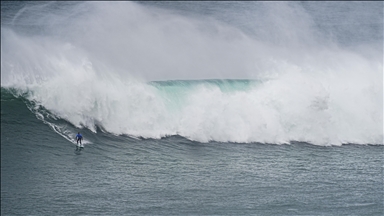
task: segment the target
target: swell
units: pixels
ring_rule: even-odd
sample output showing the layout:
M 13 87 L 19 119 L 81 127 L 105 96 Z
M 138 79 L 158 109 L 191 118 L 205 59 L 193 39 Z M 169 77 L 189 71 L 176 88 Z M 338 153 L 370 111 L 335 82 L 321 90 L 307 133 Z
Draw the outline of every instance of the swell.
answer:
M 330 124 L 327 119 L 322 119 L 329 111 L 328 97 L 314 99 L 305 111 L 311 114 L 319 114 L 308 119 L 303 118 L 304 113 L 295 113 L 285 116 L 279 116 L 275 105 L 276 101 L 271 101 L 267 98 L 256 100 L 258 92 L 264 84 L 256 81 L 257 85 L 251 85 L 245 81 L 231 81 L 222 81 L 218 83 L 238 83 L 234 86 L 239 86 L 238 82 L 247 83 L 248 89 L 231 87 L 237 91 L 221 91 L 217 85 L 217 81 L 168 81 L 168 83 L 155 84 L 158 95 L 150 99 L 162 100 L 163 110 L 167 113 L 157 113 L 165 116 L 154 119 L 150 116 L 142 115 L 134 121 L 126 116 L 130 114 L 146 113 L 146 109 L 152 102 L 147 103 L 142 107 L 131 107 L 139 110 L 128 110 L 120 114 L 120 121 L 111 121 L 105 117 L 93 120 L 89 112 L 79 116 L 78 125 L 74 124 L 61 113 L 56 111 L 58 109 L 49 110 L 39 101 L 33 97 L 33 92 L 24 92 L 19 90 L 2 88 L 2 100 L 9 101 L 21 99 L 30 111 L 42 122 L 49 125 L 51 129 L 69 141 L 74 143 L 74 137 L 79 129 L 88 129 L 97 134 L 108 134 L 116 136 L 123 135 L 138 139 L 154 138 L 159 139 L 170 136 L 179 135 L 188 139 L 203 142 L 218 141 L 216 142 L 259 143 L 273 143 L 278 144 L 296 142 L 305 142 L 320 145 L 339 145 L 352 143 L 357 144 L 380 144 L 380 130 L 376 131 L 377 141 L 363 140 L 365 134 L 356 131 L 344 140 L 330 140 L 331 136 L 341 137 L 342 131 L 338 135 L 337 132 L 345 129 L 334 127 L 338 124 Z M 309 131 L 313 134 L 304 134 L 311 125 L 294 125 L 298 122 L 312 124 L 313 119 L 320 124 L 315 130 Z M 80 117 L 93 121 L 92 125 L 82 124 L 87 121 Z M 109 102 L 101 105 L 97 108 L 102 110 L 102 106 L 109 106 Z M 325 134 L 321 127 L 329 127 Z M 172 87 L 172 91 L 168 91 L 167 87 Z M 262 106 L 263 103 L 271 103 L 266 106 Z M 124 125 L 128 130 L 121 130 Z M 276 115 L 267 116 L 270 112 Z M 89 139 L 86 143 L 93 143 Z M 177 86 L 178 92 L 174 91 Z M 156 128 L 165 127 L 160 130 Z M 270 125 L 274 121 L 275 125 Z M 114 124 L 111 128 L 109 124 Z M 150 107 L 153 112 L 154 108 Z M 266 108 L 270 110 L 262 110 Z M 285 126 L 288 128 L 280 128 Z M 303 134 L 302 136 L 296 134 Z

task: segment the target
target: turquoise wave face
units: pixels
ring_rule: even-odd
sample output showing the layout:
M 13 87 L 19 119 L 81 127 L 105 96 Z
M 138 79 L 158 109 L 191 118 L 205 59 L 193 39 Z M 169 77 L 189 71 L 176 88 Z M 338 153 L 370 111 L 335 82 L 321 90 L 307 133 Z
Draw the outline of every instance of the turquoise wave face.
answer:
M 225 94 L 232 94 L 238 92 L 245 92 L 249 91 L 256 86 L 262 82 L 254 80 L 244 80 L 214 79 L 211 80 L 179 80 L 159 81 L 155 81 L 149 82 L 149 84 L 156 87 L 158 91 L 158 95 L 163 98 L 169 110 L 176 111 L 182 109 L 182 107 L 186 105 L 188 97 L 200 89 L 205 89 L 209 91 L 219 90 Z
M 248 91 L 261 81 L 241 79 L 240 80 L 236 79 L 212 79 L 210 80 L 180 80 L 158 81 L 153 81 L 149 83 L 156 87 L 161 91 L 170 92 L 183 92 L 183 91 L 195 88 L 199 86 L 204 86 L 210 88 L 214 88 L 218 87 L 222 92 L 229 93 L 237 91 Z

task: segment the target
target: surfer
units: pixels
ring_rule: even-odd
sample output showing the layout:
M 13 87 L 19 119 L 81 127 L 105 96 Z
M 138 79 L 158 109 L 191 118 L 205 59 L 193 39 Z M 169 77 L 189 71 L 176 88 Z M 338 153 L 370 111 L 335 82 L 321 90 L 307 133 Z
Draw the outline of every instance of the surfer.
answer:
M 80 140 L 80 145 L 83 143 L 81 142 L 83 138 L 81 134 L 80 133 L 79 131 L 76 137 L 77 141 L 77 143 L 78 145 Z

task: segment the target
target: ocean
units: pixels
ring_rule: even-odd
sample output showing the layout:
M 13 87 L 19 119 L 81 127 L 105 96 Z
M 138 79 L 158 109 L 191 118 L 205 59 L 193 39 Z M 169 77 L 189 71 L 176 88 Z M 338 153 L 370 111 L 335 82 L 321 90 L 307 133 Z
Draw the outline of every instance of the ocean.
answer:
M 164 2 L 28 2 L 1 2 L 1 215 L 384 215 L 383 44 L 383 2 Z M 79 131 L 83 136 L 84 149 L 77 149 L 75 137 Z

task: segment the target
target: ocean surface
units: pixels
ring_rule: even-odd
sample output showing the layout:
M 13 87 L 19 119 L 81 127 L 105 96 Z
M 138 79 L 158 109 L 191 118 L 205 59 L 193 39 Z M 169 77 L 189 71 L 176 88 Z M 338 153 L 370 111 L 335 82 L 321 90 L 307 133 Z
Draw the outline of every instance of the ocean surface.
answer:
M 383 2 L 82 2 L 29 2 L 1 2 L 1 215 L 384 215 L 383 48 Z M 84 135 L 84 149 L 78 150 L 74 138 L 79 131 Z

